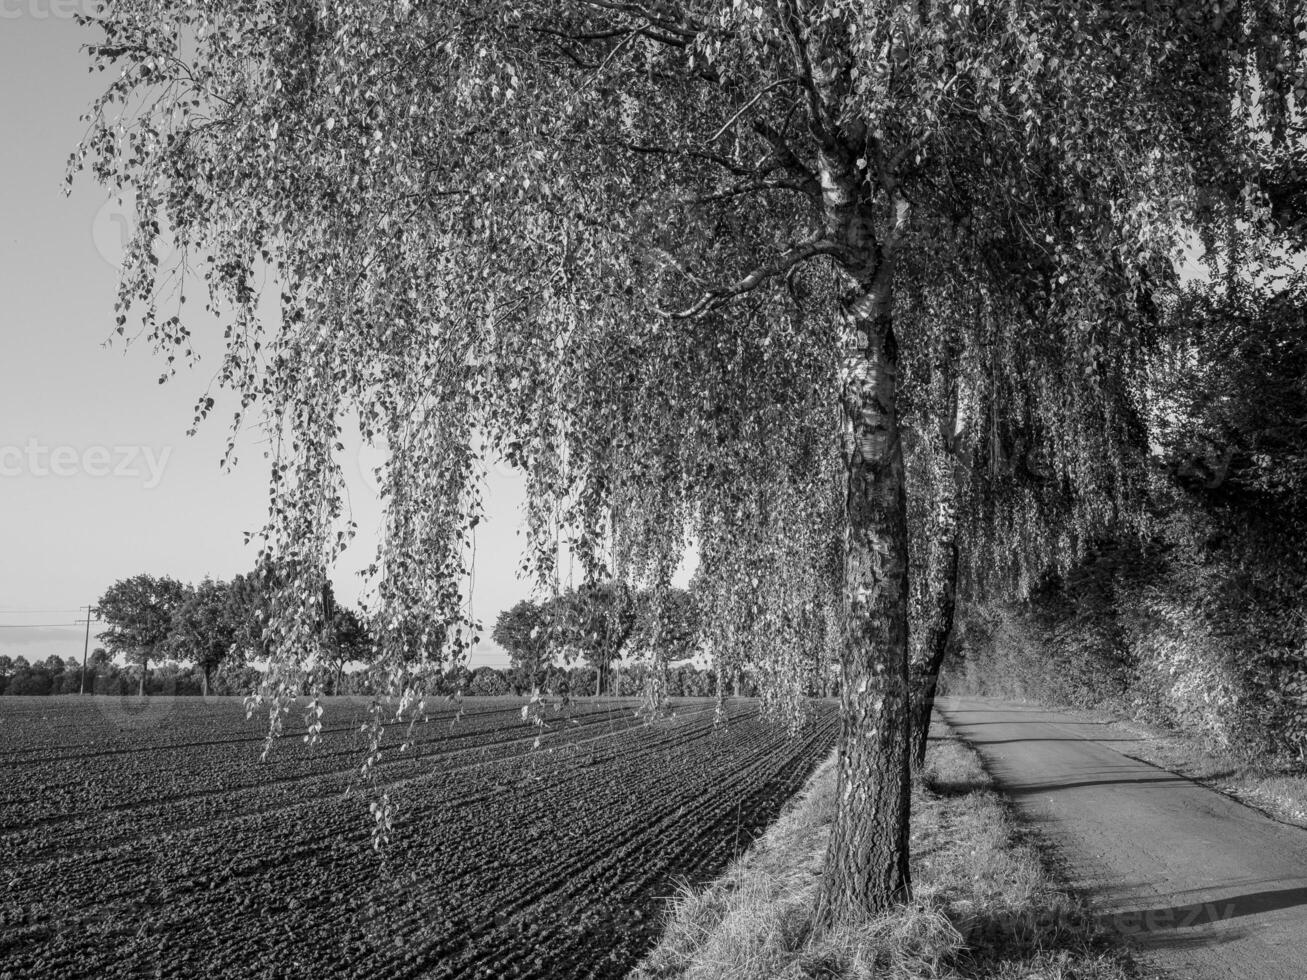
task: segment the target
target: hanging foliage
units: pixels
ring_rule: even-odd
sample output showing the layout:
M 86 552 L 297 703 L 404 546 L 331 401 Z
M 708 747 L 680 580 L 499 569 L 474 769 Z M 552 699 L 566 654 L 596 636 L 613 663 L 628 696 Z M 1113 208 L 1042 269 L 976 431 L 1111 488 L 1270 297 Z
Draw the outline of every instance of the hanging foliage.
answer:
M 1290 165 L 1301 98 L 1303 15 L 1281 3 L 815 3 L 371 2 L 349 3 L 120 0 L 99 17 L 95 64 L 116 69 L 75 160 L 110 185 L 134 190 L 138 230 L 127 250 L 118 312 L 173 364 L 191 357 L 188 295 L 198 288 L 226 331 L 219 381 L 275 440 L 267 549 L 305 572 L 287 587 L 267 689 L 274 728 L 311 662 L 313 586 L 351 538 L 337 462 L 343 418 L 391 450 L 380 476 L 387 517 L 374 570 L 379 655 L 404 710 L 421 707 L 430 666 L 461 658 L 472 635 L 460 589 L 479 501 L 480 455 L 498 451 L 528 474 L 529 569 L 548 582 L 563 543 L 591 579 L 609 568 L 630 581 L 663 582 L 689 540 L 698 545 L 715 650 L 763 677 L 769 703 L 792 705 L 805 660 L 832 647 L 810 624 L 838 623 L 842 702 L 839 809 L 821 898 L 823 920 L 876 911 L 907 894 L 909 545 L 902 426 L 917 365 L 947 362 L 967 411 L 968 500 L 959 513 L 973 579 L 993 567 L 1006 579 L 1074 551 L 1094 524 L 1118 517 L 1133 488 L 1128 456 L 1139 409 L 1130 383 L 1149 329 L 1153 293 L 1166 288 L 1189 229 L 1220 237 L 1236 211 L 1257 220 L 1259 180 Z M 162 233 L 176 245 L 168 264 L 157 257 Z M 206 392 L 197 419 L 217 404 Z

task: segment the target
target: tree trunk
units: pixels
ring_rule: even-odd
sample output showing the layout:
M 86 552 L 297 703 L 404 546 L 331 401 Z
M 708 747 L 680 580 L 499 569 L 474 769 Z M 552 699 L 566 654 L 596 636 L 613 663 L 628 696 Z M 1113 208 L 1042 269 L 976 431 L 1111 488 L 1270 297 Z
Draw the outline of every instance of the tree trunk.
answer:
M 954 629 L 960 558 L 957 529 L 962 498 L 961 488 L 965 481 L 959 450 L 959 442 L 965 428 L 964 405 L 956 364 L 960 346 L 956 339 L 946 346 L 944 392 L 946 404 L 939 431 L 940 447 L 948 463 L 947 498 L 937 517 L 940 522 L 936 540 L 936 562 L 928 581 L 934 589 L 921 651 L 922 661 L 913 664 L 913 713 L 912 728 L 914 769 L 919 771 L 924 767 L 931 717 L 935 701 L 939 676 Z
M 924 645 L 925 660 L 917 666 L 914 688 L 912 729 L 913 733 L 913 765 L 918 772 L 924 765 L 931 717 L 935 701 L 938 679 L 954 626 L 959 565 L 959 548 L 951 534 L 945 545 L 942 575 Z
M 847 472 L 845 573 L 847 632 L 842 658 L 841 719 L 838 759 L 837 810 L 827 851 L 818 903 L 818 921 L 828 924 L 873 915 L 910 896 L 908 854 L 911 785 L 907 631 L 908 563 L 904 465 L 897 410 L 897 349 L 890 316 L 892 269 L 883 263 L 874 278 L 842 308 L 843 348 L 841 360 L 843 451 Z
M 723 670 L 719 661 L 716 665 L 715 678 L 715 696 L 714 727 L 724 722 L 726 717 L 724 703 L 724 692 L 725 688 Z
M 202 697 L 207 698 L 209 691 L 209 668 L 205 665 L 202 669 Z

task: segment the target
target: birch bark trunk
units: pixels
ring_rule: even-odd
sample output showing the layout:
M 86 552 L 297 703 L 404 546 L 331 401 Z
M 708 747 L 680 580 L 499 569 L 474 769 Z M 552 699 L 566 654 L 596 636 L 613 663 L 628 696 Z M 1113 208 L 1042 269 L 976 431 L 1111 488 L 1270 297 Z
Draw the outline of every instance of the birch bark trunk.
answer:
M 819 921 L 830 922 L 877 913 L 911 896 L 908 857 L 910 798 L 910 702 L 908 686 L 908 559 L 904 469 L 897 404 L 897 348 L 892 325 L 890 271 L 883 268 L 869 289 L 847 302 L 841 312 L 846 343 L 842 361 L 843 452 L 847 473 L 845 588 L 847 631 L 842 659 L 841 722 L 838 762 L 838 800 L 818 904 Z

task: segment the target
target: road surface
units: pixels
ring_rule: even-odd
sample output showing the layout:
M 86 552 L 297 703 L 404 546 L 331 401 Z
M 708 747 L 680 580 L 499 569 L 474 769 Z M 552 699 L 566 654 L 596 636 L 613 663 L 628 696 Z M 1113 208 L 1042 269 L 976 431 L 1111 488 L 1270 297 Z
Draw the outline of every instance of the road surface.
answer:
M 940 700 L 940 711 L 960 736 L 977 749 L 1000 787 L 1014 800 L 1019 812 L 1060 853 L 1071 887 L 1085 895 L 1106 924 L 1131 939 L 1144 961 L 1185 980 L 1299 980 L 1307 979 L 1307 831 L 1279 823 L 1187 779 L 1124 755 L 1133 739 L 1102 723 L 1090 723 L 1038 707 L 986 699 L 951 698 Z

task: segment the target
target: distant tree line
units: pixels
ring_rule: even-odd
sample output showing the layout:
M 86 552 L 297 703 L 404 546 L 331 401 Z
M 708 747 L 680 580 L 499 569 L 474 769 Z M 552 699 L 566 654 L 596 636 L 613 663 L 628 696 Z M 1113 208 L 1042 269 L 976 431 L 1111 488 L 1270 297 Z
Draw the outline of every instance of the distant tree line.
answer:
M 763 685 L 754 665 L 742 662 L 724 670 L 701 668 L 690 661 L 709 652 L 703 628 L 704 617 L 692 589 L 634 589 L 621 582 L 609 581 L 573 588 L 544 601 L 523 600 L 499 614 L 491 637 L 508 652 L 511 661 L 504 678 L 513 693 L 541 692 L 586 695 L 632 696 L 646 693 L 654 685 L 665 696 L 759 696 Z M 838 676 L 814 670 L 804 692 L 810 696 L 831 696 L 838 693 Z
M 550 664 L 530 680 L 527 673 L 515 667 L 506 668 L 457 666 L 446 671 L 439 686 L 441 694 L 475 696 L 525 695 L 536 689 L 555 695 L 595 696 L 596 672 L 588 666 Z M 150 669 L 145 686 L 146 695 L 203 696 L 207 682 L 209 694 L 217 696 L 245 695 L 257 690 L 261 671 L 253 665 L 228 663 L 206 681 L 201 665 L 165 660 Z M 42 661 L 30 662 L 24 657 L 0 656 L 0 695 L 35 696 L 78 694 L 81 689 L 82 669 L 79 659 L 51 656 Z M 89 694 L 118 696 L 141 693 L 139 665 L 119 666 L 102 646 L 92 651 L 87 661 L 85 689 Z M 666 695 L 674 697 L 708 697 L 717 695 L 717 672 L 684 662 L 665 671 Z M 633 697 L 645 692 L 651 667 L 646 663 L 635 663 L 612 675 L 611 683 L 602 693 L 610 696 Z M 364 695 L 374 693 L 373 672 L 366 667 L 341 674 L 334 693 Z M 757 696 L 757 682 L 748 675 L 730 681 L 724 695 Z
M 659 654 L 639 658 L 652 664 L 670 665 L 691 659 L 701 648 L 700 614 L 692 593 L 682 589 L 639 590 L 615 580 L 571 589 L 544 601 L 523 600 L 499 615 L 491 637 L 510 654 L 509 680 L 516 691 L 556 690 L 565 682 L 570 693 L 622 695 L 632 686 L 623 682 L 622 659 L 628 654 Z M 671 666 L 654 667 L 683 695 L 716 694 L 717 679 L 715 672 L 704 681 L 694 667 L 681 668 L 676 681 L 670 681 Z M 641 685 L 647 685 L 649 666 L 641 670 Z M 638 686 L 629 693 L 642 693 L 644 686 Z
M 12 657 L 3 654 L 0 658 L 0 695 L 24 696 L 75 695 L 82 691 L 82 664 L 80 658 L 52 655 L 45 659 L 32 662 L 22 656 Z M 85 693 L 99 695 L 126 695 L 141 693 L 140 671 L 137 665 L 119 666 L 102 646 L 89 653 L 86 666 Z M 144 689 L 147 695 L 199 696 L 204 693 L 204 679 L 201 667 L 166 659 L 149 672 Z M 210 685 L 210 694 L 233 695 L 250 693 L 257 686 L 260 674 L 258 668 L 249 665 L 224 670 Z
M 265 630 L 276 591 L 287 571 L 267 562 L 254 570 L 225 581 L 208 578 L 193 586 L 168 576 L 140 574 L 117 581 L 106 590 L 97 603 L 97 615 L 106 627 L 97 635 L 103 644 L 88 657 L 84 690 L 93 694 L 248 694 L 258 687 L 261 662 L 273 653 Z M 322 593 L 321 650 L 331 678 L 331 693 L 360 693 L 361 679 L 344 675 L 349 663 L 368 664 L 374 648 L 364 619 L 354 610 L 338 602 L 328 581 Z M 34 695 L 77 693 L 83 690 L 82 665 L 78 659 L 53 656 L 34 665 L 21 657 L 0 657 L 0 693 Z M 126 666 L 114 663 L 121 656 Z
M 588 666 L 576 665 L 569 667 L 552 664 L 536 676 L 536 685 L 527 686 L 524 672 L 511 668 L 457 666 L 446 671 L 439 688 L 446 695 L 488 696 L 525 695 L 537 687 L 544 692 L 577 696 L 595 696 L 595 672 Z M 76 658 L 51 657 L 31 663 L 24 657 L 0 656 L 0 695 L 35 696 L 78 694 L 81 689 L 81 662 Z M 91 652 L 86 669 L 86 693 L 101 695 L 125 695 L 141 693 L 139 665 L 119 666 L 102 646 Z M 202 666 L 165 659 L 150 670 L 145 685 L 146 695 L 203 696 L 206 682 Z M 668 668 L 666 675 L 668 696 L 705 697 L 716 695 L 716 672 L 687 663 Z M 246 695 L 256 690 L 261 671 L 251 664 L 227 664 L 207 681 L 209 693 L 216 696 Z M 645 692 L 650 665 L 638 662 L 613 675 L 613 681 L 603 694 L 631 698 Z M 334 693 L 367 695 L 374 692 L 372 671 L 364 668 L 342 673 Z M 758 689 L 753 679 L 744 675 L 724 693 L 755 697 Z
M 226 581 L 208 579 L 192 586 L 166 576 L 140 574 L 114 583 L 98 601 L 98 616 L 107 626 L 99 635 L 110 655 L 121 655 L 135 669 L 139 694 L 146 694 L 150 663 L 169 660 L 192 663 L 200 684 L 200 693 L 207 693 L 216 674 L 241 670 L 258 661 L 266 661 L 274 651 L 265 629 L 278 588 L 289 571 L 272 563 L 263 563 L 255 570 Z M 329 580 L 321 596 L 320 650 L 328 668 L 333 694 L 342 686 L 344 667 L 351 662 L 369 662 L 373 646 L 362 616 L 336 600 Z M 243 687 L 250 679 L 242 675 Z
M 620 582 L 609 581 L 571 589 L 543 602 L 524 600 L 499 614 L 491 637 L 510 654 L 510 672 L 514 686 L 523 690 L 546 689 L 564 665 L 585 664 L 593 676 L 586 686 L 593 693 L 615 693 L 620 690 L 620 661 L 628 651 L 658 649 L 663 662 L 672 663 L 692 658 L 699 648 L 700 634 L 697 608 L 690 593 L 682 589 L 636 590 Z
M 628 697 L 644 694 L 654 680 L 666 696 L 757 696 L 759 683 L 747 670 L 733 670 L 727 677 L 689 661 L 702 651 L 698 612 L 692 593 L 683 589 L 637 590 L 612 581 L 570 590 L 542 603 L 525 600 L 500 613 L 491 636 L 511 657 L 508 668 L 453 666 L 445 672 L 439 686 L 443 693 L 475 696 L 522 695 L 537 691 L 559 695 Z M 272 653 L 264 630 L 278 571 L 268 565 L 228 581 L 207 579 L 193 586 L 169 577 L 140 574 L 114 583 L 99 600 L 98 614 L 106 626 L 86 663 L 85 693 L 115 695 L 246 695 L 258 689 L 261 662 Z M 365 617 L 335 599 L 329 582 L 323 594 L 322 650 L 330 668 L 330 694 L 371 694 L 375 688 L 370 666 L 375 650 Z M 0 656 L 0 695 L 75 695 L 84 689 L 80 660 L 53 656 L 33 664 L 23 657 Z M 830 693 L 832 680 L 814 681 L 810 694 Z
M 646 690 L 653 667 L 648 662 L 638 662 L 613 672 L 607 687 L 600 691 L 596 689 L 596 671 L 585 665 L 570 666 L 550 664 L 533 676 L 515 666 L 504 669 L 483 666 L 472 669 L 460 666 L 445 672 L 443 685 L 446 695 L 458 692 L 471 696 L 526 695 L 536 690 L 553 695 L 633 697 L 642 695 Z M 690 662 L 667 668 L 665 675 L 667 695 L 673 697 L 711 697 L 717 694 L 717 676 L 714 670 L 698 667 Z M 752 678 L 742 677 L 738 686 L 722 693 L 757 696 L 757 684 Z

